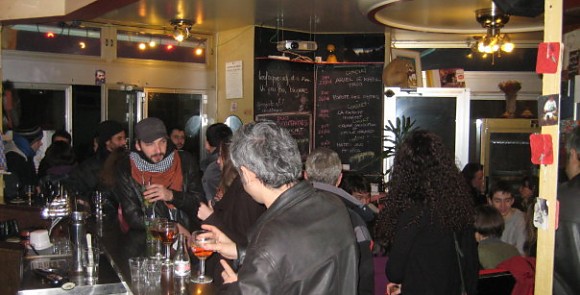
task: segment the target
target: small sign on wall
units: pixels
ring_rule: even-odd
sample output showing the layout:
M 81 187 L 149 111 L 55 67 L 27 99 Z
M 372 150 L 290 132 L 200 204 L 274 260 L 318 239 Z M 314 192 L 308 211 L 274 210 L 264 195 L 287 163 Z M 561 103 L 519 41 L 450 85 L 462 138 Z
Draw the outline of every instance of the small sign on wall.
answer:
M 226 99 L 234 99 L 243 97 L 243 70 L 242 61 L 240 60 L 238 61 L 226 62 L 225 69 L 226 74 L 225 78 L 226 94 Z

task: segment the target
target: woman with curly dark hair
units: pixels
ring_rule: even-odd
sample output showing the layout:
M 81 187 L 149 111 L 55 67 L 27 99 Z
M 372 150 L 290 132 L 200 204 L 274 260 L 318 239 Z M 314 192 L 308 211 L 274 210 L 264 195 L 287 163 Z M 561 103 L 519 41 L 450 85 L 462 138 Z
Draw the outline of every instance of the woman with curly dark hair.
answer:
M 478 264 L 477 249 L 473 228 L 474 210 L 470 200 L 470 191 L 459 170 L 455 165 L 454 158 L 437 135 L 427 131 L 420 130 L 409 134 L 405 139 L 396 154 L 391 178 L 387 185 L 388 191 L 383 207 L 376 225 L 376 238 L 390 249 L 386 270 L 389 281 L 388 294 L 398 294 L 402 291 L 405 295 L 422 294 L 443 294 L 447 295 L 460 294 L 464 289 L 468 295 L 476 294 Z M 460 251 L 456 252 L 456 243 Z

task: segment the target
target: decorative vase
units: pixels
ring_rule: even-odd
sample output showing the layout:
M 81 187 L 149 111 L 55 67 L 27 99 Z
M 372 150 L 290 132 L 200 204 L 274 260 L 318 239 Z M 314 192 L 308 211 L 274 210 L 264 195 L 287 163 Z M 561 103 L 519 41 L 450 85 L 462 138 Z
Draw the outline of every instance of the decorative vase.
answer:
M 498 84 L 499 89 L 504 93 L 506 102 L 505 111 L 502 115 L 502 117 L 509 118 L 515 118 L 516 106 L 517 97 L 517 93 L 521 88 L 521 83 L 517 81 L 513 80 L 508 80 Z

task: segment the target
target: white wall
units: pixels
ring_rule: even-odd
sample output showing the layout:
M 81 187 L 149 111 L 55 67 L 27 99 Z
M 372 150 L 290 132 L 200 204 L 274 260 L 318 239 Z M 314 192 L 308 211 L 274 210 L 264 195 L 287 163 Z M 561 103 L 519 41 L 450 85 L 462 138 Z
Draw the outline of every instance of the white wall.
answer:
M 484 99 L 504 99 L 504 94 L 499 90 L 498 83 L 509 80 L 518 80 L 521 84 L 522 88 L 518 93 L 518 99 L 523 100 L 535 100 L 542 92 L 542 81 L 540 76 L 534 72 L 507 72 L 499 71 L 495 72 L 479 71 L 465 71 L 466 88 L 471 90 L 471 100 Z

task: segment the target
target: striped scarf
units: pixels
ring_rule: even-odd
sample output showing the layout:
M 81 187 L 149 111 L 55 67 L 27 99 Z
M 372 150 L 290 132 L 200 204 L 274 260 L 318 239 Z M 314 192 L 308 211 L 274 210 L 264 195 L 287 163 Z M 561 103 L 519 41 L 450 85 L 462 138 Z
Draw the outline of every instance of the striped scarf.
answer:
M 177 151 L 174 151 L 158 163 L 151 163 L 142 158 L 137 152 L 130 152 L 131 166 L 131 174 L 135 181 L 143 185 L 148 185 L 149 183 L 156 184 L 162 184 L 166 187 L 175 191 L 182 191 L 183 177 L 180 157 Z

